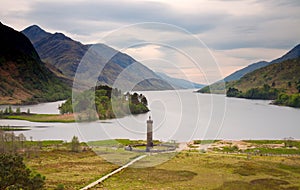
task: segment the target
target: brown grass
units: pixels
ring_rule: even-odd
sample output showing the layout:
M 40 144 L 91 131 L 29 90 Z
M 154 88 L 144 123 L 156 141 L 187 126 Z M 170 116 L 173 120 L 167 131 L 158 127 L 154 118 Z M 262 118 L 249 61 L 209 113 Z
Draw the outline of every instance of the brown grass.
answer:
M 201 154 L 198 152 L 190 152 L 186 151 L 180 153 L 172 159 L 160 165 L 150 168 L 129 168 L 113 176 L 93 189 L 298 189 L 300 185 L 299 179 L 300 175 L 299 171 L 300 167 L 300 158 L 294 157 L 289 158 L 285 157 L 253 157 L 248 161 L 246 155 L 242 156 L 235 156 L 223 154 L 209 154 L 211 153 Z
M 46 177 L 45 189 L 54 189 L 60 184 L 64 185 L 65 189 L 71 190 L 75 189 L 79 189 L 87 185 L 93 181 L 103 176 L 118 167 L 114 165 L 107 162 L 99 156 L 92 151 L 88 151 L 77 153 L 71 152 L 67 150 L 53 150 L 51 151 L 42 151 L 38 157 L 34 158 L 26 159 L 26 165 L 30 168 Z

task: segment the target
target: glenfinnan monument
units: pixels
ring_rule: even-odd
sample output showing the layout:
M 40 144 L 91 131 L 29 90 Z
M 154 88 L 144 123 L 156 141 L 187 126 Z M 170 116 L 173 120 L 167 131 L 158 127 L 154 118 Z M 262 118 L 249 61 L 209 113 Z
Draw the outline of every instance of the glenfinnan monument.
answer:
M 146 151 L 149 152 L 150 150 L 151 147 L 152 149 L 153 145 L 153 120 L 151 120 L 151 116 L 149 116 L 149 119 L 147 121 L 147 140 Z

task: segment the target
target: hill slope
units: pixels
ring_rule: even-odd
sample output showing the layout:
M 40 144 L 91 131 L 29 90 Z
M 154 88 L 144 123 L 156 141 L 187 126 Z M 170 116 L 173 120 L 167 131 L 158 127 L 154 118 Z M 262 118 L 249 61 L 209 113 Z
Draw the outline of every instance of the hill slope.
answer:
M 288 94 L 293 94 L 298 93 L 297 85 L 300 80 L 300 58 L 295 58 L 297 59 L 292 59 L 281 62 L 276 64 L 272 64 L 268 66 L 259 69 L 245 75 L 239 80 L 230 82 L 226 85 L 229 87 L 235 88 L 243 92 L 245 92 L 253 88 L 262 88 L 265 84 L 273 88 L 277 89 L 281 92 L 284 92 Z
M 61 33 L 50 34 L 36 26 L 31 26 L 22 31 L 32 42 L 43 61 L 53 65 L 63 72 L 67 77 L 74 77 L 78 66 L 82 58 L 92 45 L 84 45 L 79 42 L 75 41 Z M 171 85 L 164 81 L 151 70 L 138 62 L 126 54 L 117 51 L 103 44 L 97 44 L 97 50 L 101 51 L 100 57 L 101 55 L 105 61 L 109 55 L 114 55 L 109 61 L 96 63 L 105 66 L 99 78 L 99 84 L 106 84 L 112 86 L 119 75 L 123 72 L 131 65 L 130 72 L 126 71 L 126 77 L 123 78 L 125 83 L 129 83 L 129 87 L 134 81 L 143 81 L 135 85 L 135 90 L 161 90 L 172 89 Z M 145 76 L 149 79 L 143 80 Z
M 270 62 L 262 61 L 255 63 L 251 64 L 244 68 L 235 72 L 224 78 L 224 81 L 227 82 L 240 79 L 242 77 L 248 73 L 249 73 L 255 70 L 272 64 L 277 63 L 290 59 L 292 59 L 300 57 L 300 44 L 299 44 L 293 48 L 288 52 L 281 57 L 274 60 Z
M 252 64 L 242 69 L 237 71 L 230 75 L 224 78 L 224 80 L 216 82 L 210 85 L 206 86 L 196 92 L 205 93 L 211 93 L 209 92 L 216 93 L 225 93 L 225 90 L 229 88 L 228 83 L 240 79 L 247 74 L 252 72 L 261 68 L 263 68 L 269 65 L 276 64 L 282 62 L 286 60 L 293 59 L 300 57 L 300 44 L 299 44 L 293 48 L 288 52 L 281 57 L 274 60 L 270 62 L 267 62 L 263 61 Z M 226 89 L 224 89 L 224 82 L 226 82 Z
M 235 97 L 253 99 L 269 99 L 274 100 L 273 103 L 278 105 L 282 105 L 300 108 L 300 57 L 295 59 L 291 59 L 278 63 L 270 65 L 247 74 L 239 80 L 229 82 L 227 85 L 228 91 L 227 89 L 226 95 L 230 97 Z
M 0 104 L 12 104 L 31 103 L 47 101 L 53 101 L 67 98 L 70 92 L 68 87 L 54 74 L 50 71 L 40 59 L 36 51 L 27 37 L 21 33 L 11 28 L 0 23 L 0 74 Z
M 224 78 L 224 81 L 228 82 L 230 81 L 237 80 L 241 78 L 246 74 L 251 72 L 255 70 L 266 66 L 269 65 L 269 62 L 263 61 L 262 61 L 255 63 L 251 64 L 246 67 L 235 72 Z

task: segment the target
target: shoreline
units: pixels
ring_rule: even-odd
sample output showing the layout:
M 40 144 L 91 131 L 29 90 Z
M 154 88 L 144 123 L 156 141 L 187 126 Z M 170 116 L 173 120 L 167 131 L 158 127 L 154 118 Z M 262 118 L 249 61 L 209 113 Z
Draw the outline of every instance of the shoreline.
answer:
M 74 114 L 34 114 L 22 113 L 20 114 L 4 115 L 0 116 L 0 119 L 17 120 L 23 120 L 33 122 L 48 122 L 52 123 L 56 122 L 65 123 L 71 123 L 75 122 Z

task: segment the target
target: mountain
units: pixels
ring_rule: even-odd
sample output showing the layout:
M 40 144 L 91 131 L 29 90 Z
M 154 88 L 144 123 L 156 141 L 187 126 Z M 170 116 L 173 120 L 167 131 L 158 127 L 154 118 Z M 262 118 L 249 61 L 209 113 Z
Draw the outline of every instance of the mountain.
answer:
M 300 57 L 300 44 L 299 44 L 296 46 L 284 55 L 281 57 L 274 60 L 270 62 L 262 61 L 255 63 L 251 64 L 248 66 L 242 69 L 235 72 L 224 78 L 224 81 L 227 82 L 240 79 L 242 77 L 248 73 L 249 73 L 255 70 L 266 66 L 272 64 L 281 62 L 289 59 L 293 59 L 299 57 Z
M 296 46 L 284 55 L 281 57 L 274 60 L 270 62 L 270 64 L 279 63 L 286 60 L 293 59 L 300 57 L 300 44 L 299 44 Z
M 50 34 L 39 27 L 35 25 L 29 27 L 21 32 L 29 38 L 43 61 L 52 65 L 53 65 L 64 73 L 67 77 L 74 77 L 76 72 L 77 67 L 80 61 L 90 46 L 84 45 L 79 42 L 75 41 L 61 33 Z
M 121 82 L 120 86 L 128 87 L 134 85 L 134 90 L 162 90 L 173 89 L 170 85 L 151 70 L 145 66 L 138 62 L 128 55 L 120 52 L 104 44 L 88 45 L 81 44 L 80 42 L 75 41 L 61 33 L 49 34 L 37 26 L 30 26 L 22 31 L 31 41 L 43 61 L 52 65 L 61 70 L 64 75 L 73 78 L 75 75 L 79 64 L 83 57 L 90 48 L 97 49 L 97 58 L 93 61 L 97 60 L 97 64 L 104 68 L 98 78 L 100 84 L 106 84 L 112 86 L 118 78 Z M 92 73 L 96 71 L 86 71 Z M 122 75 L 123 78 L 118 77 Z
M 293 94 L 298 93 L 297 85 L 300 83 L 300 57 L 297 58 L 285 60 L 281 62 L 274 64 L 269 65 L 265 67 L 258 69 L 252 72 L 247 74 L 238 80 L 229 82 L 227 85 L 228 88 L 235 88 L 244 93 L 251 89 L 258 88 L 263 88 L 264 85 L 268 85 L 271 89 L 272 88 L 279 90 L 279 92 L 283 92 L 287 94 Z
M 193 89 L 198 88 L 196 89 L 204 87 L 205 85 L 200 84 L 191 82 L 187 80 L 175 78 L 169 76 L 163 73 L 157 72 L 156 73 L 157 75 L 167 82 L 175 89 Z
M 31 103 L 47 101 L 53 101 L 67 98 L 70 93 L 70 88 L 52 72 L 50 71 L 40 59 L 40 57 L 27 37 L 21 33 L 11 28 L 0 23 L 0 75 L 0 104 L 12 104 Z
M 294 59 L 290 59 L 274 64 L 269 65 L 265 67 L 259 69 L 247 74 L 240 79 L 235 81 L 228 82 L 226 86 L 228 89 L 226 93 L 227 97 L 234 97 L 252 99 L 262 99 L 273 100 L 272 102 L 273 104 L 300 108 L 300 57 Z
M 45 31 L 38 26 L 37 25 L 33 25 L 29 27 L 22 31 L 22 33 L 26 35 L 30 40 L 33 44 L 42 39 L 45 38 L 49 37 L 52 34 Z
M 285 54 L 279 58 L 276 59 L 270 62 L 262 61 L 252 64 L 242 69 L 237 71 L 221 80 L 214 83 L 210 85 L 206 86 L 196 92 L 205 93 L 211 93 L 209 92 L 216 93 L 225 93 L 226 89 L 230 88 L 229 87 L 229 83 L 240 79 L 247 74 L 270 65 L 276 64 L 288 60 L 298 58 L 300 57 L 300 44 L 299 44 L 293 48 Z M 224 86 L 224 82 L 226 82 L 226 87 Z
M 263 61 L 262 61 L 255 63 L 251 64 L 246 67 L 235 72 L 224 78 L 224 81 L 228 82 L 230 81 L 237 80 L 241 78 L 246 74 L 251 72 L 255 70 L 266 66 L 269 65 L 269 62 Z

